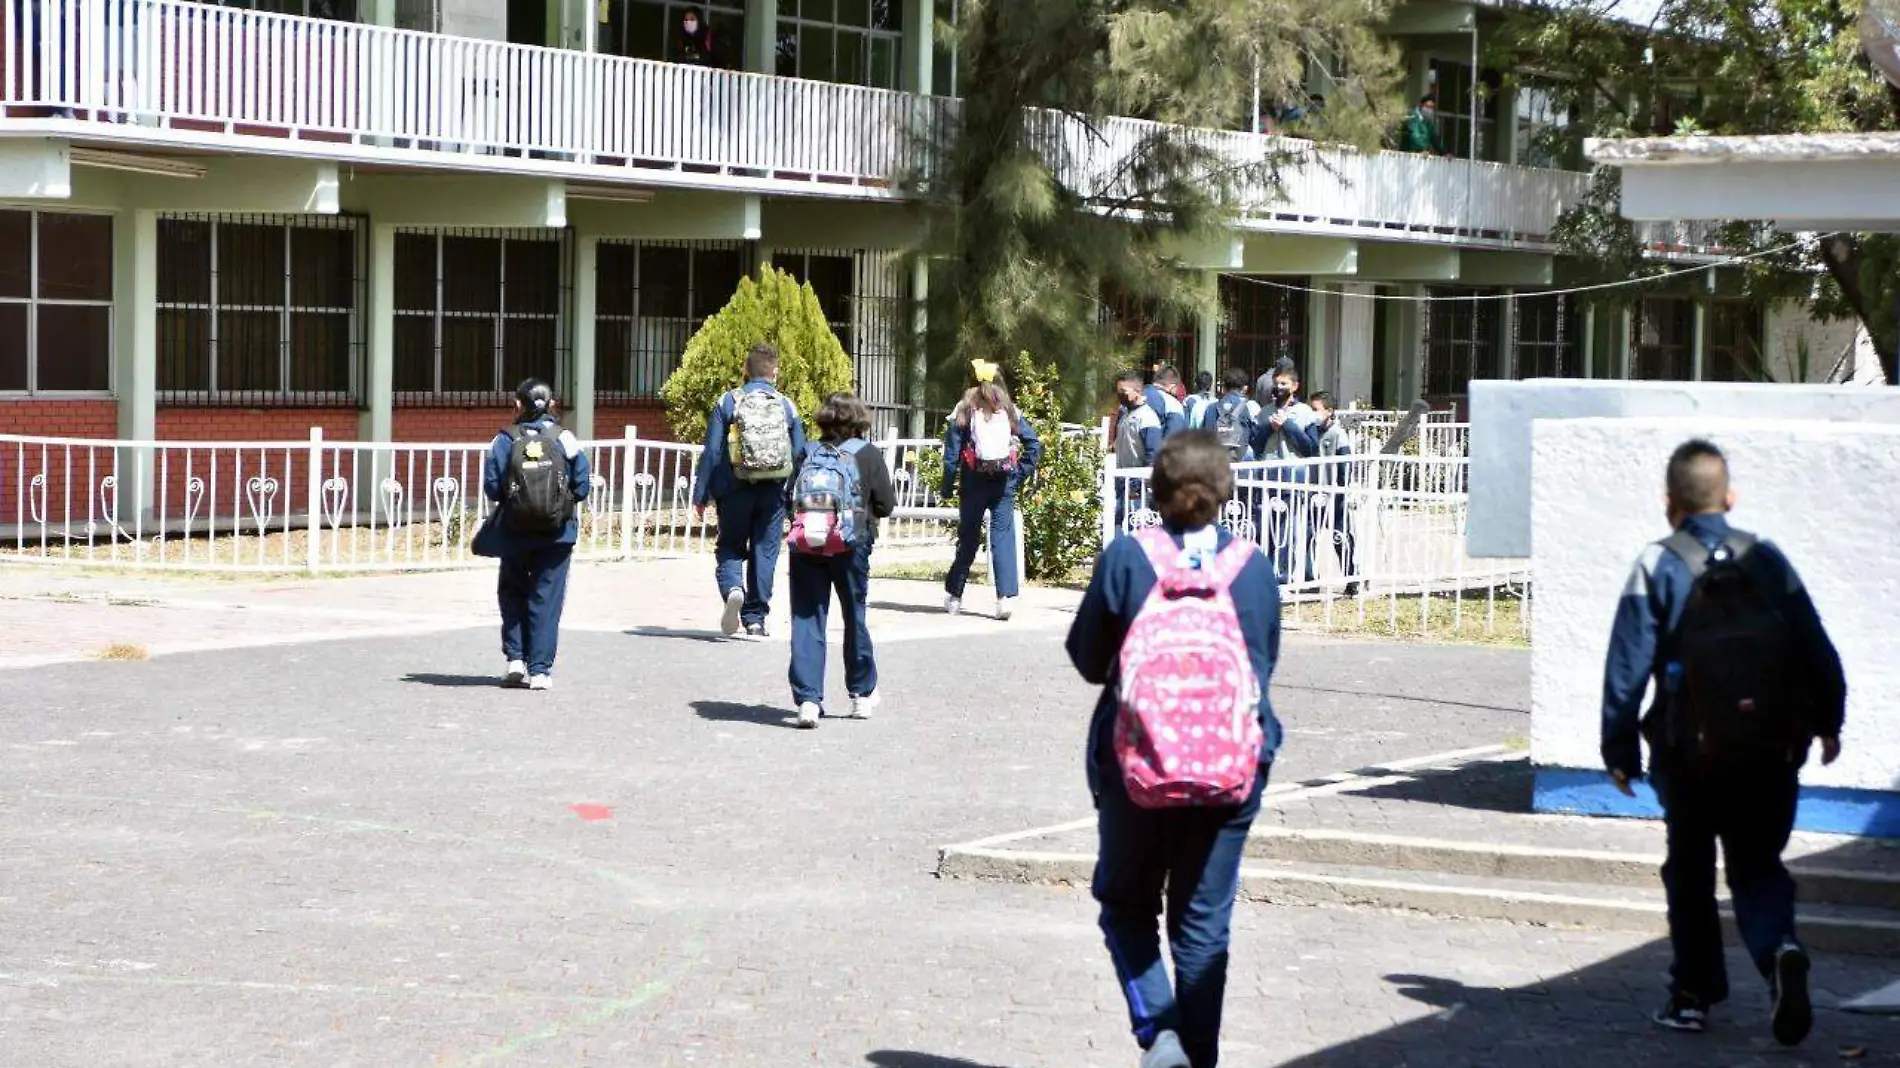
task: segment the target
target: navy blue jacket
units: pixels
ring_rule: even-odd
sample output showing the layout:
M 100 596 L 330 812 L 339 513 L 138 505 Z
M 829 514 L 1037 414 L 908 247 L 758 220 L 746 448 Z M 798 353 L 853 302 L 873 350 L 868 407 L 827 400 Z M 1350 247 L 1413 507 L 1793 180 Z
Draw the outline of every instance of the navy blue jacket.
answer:
M 1248 405 L 1251 398 L 1244 392 L 1230 392 L 1208 405 L 1203 414 L 1199 428 L 1211 432 L 1217 432 L 1222 410 L 1231 398 L 1239 405 L 1234 417 L 1242 432 L 1250 450 L 1257 433 L 1257 427 Z M 1249 458 L 1253 453 L 1249 452 L 1243 459 Z
M 1675 553 L 1654 542 L 1640 555 L 1618 604 L 1605 670 L 1602 707 L 1602 755 L 1607 768 L 1637 779 L 1643 771 L 1641 744 L 1643 722 L 1641 704 L 1653 678 L 1657 694 L 1662 693 L 1666 639 L 1678 626 L 1693 581 L 1688 567 Z M 1807 668 L 1800 681 L 1812 700 L 1810 729 L 1819 737 L 1837 736 L 1843 726 L 1846 688 L 1840 660 L 1794 567 L 1772 543 L 1762 540 L 1752 550 L 1765 577 L 1785 592 L 1782 610 Z M 1720 545 L 1732 530 L 1723 514 L 1691 515 L 1680 527 L 1710 549 Z M 1658 715 L 1657 702 L 1652 701 L 1650 717 Z
M 1147 404 L 1153 408 L 1161 420 L 1162 437 L 1165 438 L 1187 428 L 1187 418 L 1186 409 L 1182 402 L 1171 393 L 1153 384 L 1145 386 L 1144 393 Z
M 962 470 L 961 457 L 968 435 L 968 429 L 959 422 L 960 410 L 951 414 L 943 445 L 944 469 L 941 493 L 946 497 L 955 495 L 959 473 L 978 478 L 994 478 L 1001 477 Z M 1015 416 L 1015 432 L 1022 445 L 1014 478 L 1018 484 L 1026 483 L 1033 475 L 1041 459 L 1043 447 L 1038 434 L 1032 423 L 1017 410 Z
M 730 457 L 730 434 L 735 412 L 735 401 L 730 392 L 721 395 L 709 413 L 707 433 L 702 453 L 696 468 L 692 502 L 697 508 L 724 497 L 746 483 L 736 477 Z M 795 407 L 789 398 L 781 398 L 786 411 L 791 442 L 791 456 L 795 459 L 804 452 L 806 441 L 805 431 Z M 743 393 L 776 388 L 765 380 L 753 380 L 742 387 Z M 781 492 L 783 487 L 772 483 L 760 483 Z
M 1065 643 L 1071 661 L 1086 682 L 1104 687 L 1091 720 L 1087 747 L 1090 789 L 1097 789 L 1098 774 L 1117 774 L 1115 758 L 1109 748 L 1118 705 L 1117 688 L 1121 646 L 1131 625 L 1158 578 L 1143 549 L 1133 537 L 1121 535 L 1101 555 Z M 1277 660 L 1281 636 L 1279 587 L 1271 563 L 1256 550 L 1231 587 L 1240 623 L 1260 686 L 1259 718 L 1263 733 L 1262 763 L 1270 763 L 1282 742 L 1282 729 L 1270 706 L 1269 683 Z M 1223 550 L 1234 538 L 1225 529 L 1219 531 L 1218 545 Z M 1180 531 L 1172 532 L 1177 545 L 1183 542 Z
M 505 556 L 549 545 L 577 543 L 578 519 L 571 515 L 562 532 L 554 536 L 527 535 L 510 530 L 499 513 L 506 508 L 503 496 L 505 479 L 514 443 L 507 433 L 498 434 L 485 458 L 483 487 L 485 496 L 498 505 L 496 521 L 486 525 L 493 532 L 483 535 L 497 540 L 489 543 Z M 584 500 L 591 491 L 591 466 L 588 458 L 571 432 L 566 430 L 553 418 L 545 417 L 520 424 L 533 427 L 545 434 L 558 434 L 557 441 L 568 458 L 568 471 L 571 490 L 576 501 Z

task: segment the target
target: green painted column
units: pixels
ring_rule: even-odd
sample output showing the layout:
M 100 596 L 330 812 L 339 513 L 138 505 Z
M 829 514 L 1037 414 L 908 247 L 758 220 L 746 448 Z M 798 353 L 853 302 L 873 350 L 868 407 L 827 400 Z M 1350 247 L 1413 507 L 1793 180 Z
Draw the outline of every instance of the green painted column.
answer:
M 934 85 L 934 43 L 935 13 L 933 0 L 903 0 L 904 5 L 902 19 L 903 30 L 902 69 L 899 85 L 905 91 L 927 95 L 931 93 Z
M 1393 408 L 1403 409 L 1422 396 L 1423 330 L 1424 306 L 1421 300 L 1400 299 L 1386 302 L 1387 328 L 1387 350 L 1384 354 L 1386 377 L 1393 387 L 1388 395 Z M 1424 297 L 1424 286 L 1415 284 L 1389 286 L 1395 296 L 1410 298 Z
M 1707 302 L 1698 296 L 1694 301 L 1693 310 L 1691 364 L 1691 381 L 1699 382 L 1704 380 L 1707 348 Z
M 755 73 L 776 74 L 778 0 L 746 0 L 745 9 L 744 52 L 744 70 Z
M 1200 311 L 1196 325 L 1195 375 L 1187 375 L 1189 388 L 1193 389 L 1195 376 L 1200 372 L 1207 372 L 1218 376 L 1219 338 L 1224 309 L 1217 300 Z
M 1628 382 L 1632 377 L 1635 342 L 1633 308 L 1626 307 L 1621 311 L 1617 341 L 1617 351 L 1615 355 L 1618 378 Z
M 396 0 L 363 0 L 360 10 L 360 21 L 365 24 L 392 27 L 396 25 Z
M 1338 346 L 1333 334 L 1333 320 L 1330 314 L 1334 297 L 1325 283 L 1312 282 L 1312 292 L 1303 295 L 1308 303 L 1307 325 L 1308 331 L 1306 350 L 1303 355 L 1305 390 L 1308 394 L 1318 389 L 1335 390 L 1339 388 L 1337 361 L 1334 354 Z
M 157 301 L 157 213 L 148 209 L 116 213 L 113 220 L 115 368 L 114 384 L 117 404 L 118 436 L 126 440 L 150 441 L 156 439 Z M 155 500 L 154 452 L 149 448 L 123 449 L 118 456 L 118 512 L 122 523 L 131 529 Z
M 1595 303 L 1587 303 L 1583 306 L 1581 332 L 1577 349 L 1581 364 L 1580 377 L 1590 379 L 1595 377 L 1595 354 L 1597 307 Z
M 913 316 L 911 326 L 914 339 L 914 350 L 908 370 L 908 403 L 907 434 L 912 437 L 922 437 L 928 434 L 926 419 L 928 356 L 927 350 L 929 278 L 928 261 L 920 256 L 913 264 L 911 270 L 911 287 Z
M 573 375 L 567 403 L 571 429 L 585 441 L 595 437 L 597 266 L 599 237 L 589 234 L 576 234 L 573 239 L 575 248 L 571 334 Z
M 387 224 L 373 224 L 370 228 L 370 255 L 367 316 L 368 336 L 362 398 L 363 402 L 359 436 L 362 441 L 385 442 L 393 440 L 394 316 L 394 268 L 396 228 Z

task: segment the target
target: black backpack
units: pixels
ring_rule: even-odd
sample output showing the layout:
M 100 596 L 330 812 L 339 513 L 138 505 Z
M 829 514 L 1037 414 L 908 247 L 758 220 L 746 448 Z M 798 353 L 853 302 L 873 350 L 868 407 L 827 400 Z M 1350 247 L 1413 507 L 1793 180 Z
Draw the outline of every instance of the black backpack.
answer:
M 512 443 L 503 488 L 504 520 L 510 530 L 527 535 L 554 536 L 560 534 L 571 516 L 574 503 L 569 475 L 569 464 L 559 440 L 561 429 L 557 424 L 545 430 L 538 426 L 513 424 L 505 432 Z
M 1684 530 L 1660 542 L 1687 565 L 1693 584 L 1672 640 L 1664 678 L 1666 741 L 1693 769 L 1706 772 L 1764 769 L 1793 762 L 1803 746 L 1804 713 L 1798 689 L 1797 654 L 1791 627 L 1781 609 L 1782 591 L 1774 589 L 1751 554 L 1758 541 L 1753 535 L 1733 531 L 1713 552 Z

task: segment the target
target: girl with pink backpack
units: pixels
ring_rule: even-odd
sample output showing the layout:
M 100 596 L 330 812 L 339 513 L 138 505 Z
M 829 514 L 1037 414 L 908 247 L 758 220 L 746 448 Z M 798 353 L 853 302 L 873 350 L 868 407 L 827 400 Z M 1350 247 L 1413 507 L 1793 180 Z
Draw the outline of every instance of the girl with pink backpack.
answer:
M 1042 445 L 1033 424 L 1014 406 L 1005 387 L 997 381 L 998 367 L 986 361 L 973 361 L 978 382 L 952 412 L 944 444 L 943 497 L 960 497 L 957 548 L 945 582 L 945 610 L 952 615 L 960 613 L 967 580 L 981 542 L 984 516 L 988 515 L 993 577 L 998 596 L 997 619 L 1008 620 L 1020 591 L 1021 569 L 1016 540 L 1016 494 L 1033 476 L 1042 454 Z
M 1282 734 L 1267 693 L 1281 638 L 1279 593 L 1272 565 L 1254 545 L 1216 526 L 1216 517 L 1234 493 L 1228 450 L 1213 433 L 1196 429 L 1168 437 L 1154 462 L 1150 489 L 1164 525 L 1120 537 L 1102 554 L 1067 640 L 1069 656 L 1084 680 L 1104 687 L 1089 730 L 1087 768 L 1098 812 L 1099 852 L 1092 886 L 1109 952 L 1127 1002 L 1143 1068 L 1216 1068 L 1232 914 L 1244 848 Z M 1165 905 L 1174 975 L 1163 964 L 1157 920 Z

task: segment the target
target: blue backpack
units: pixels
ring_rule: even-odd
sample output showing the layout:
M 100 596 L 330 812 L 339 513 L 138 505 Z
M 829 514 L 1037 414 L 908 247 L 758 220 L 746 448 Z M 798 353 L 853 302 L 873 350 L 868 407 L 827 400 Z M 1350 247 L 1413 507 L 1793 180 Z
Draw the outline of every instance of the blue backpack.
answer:
M 794 553 L 823 556 L 841 555 L 856 550 L 865 522 L 857 454 L 867 443 L 857 438 L 839 445 L 816 443 L 811 448 L 797 476 L 792 493 L 792 520 L 786 541 Z

